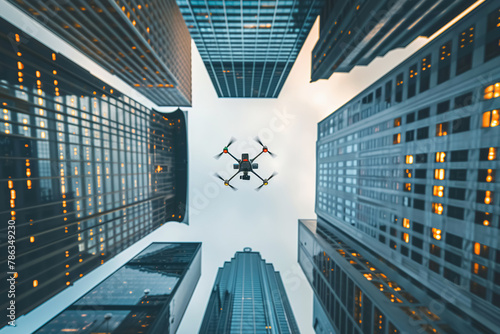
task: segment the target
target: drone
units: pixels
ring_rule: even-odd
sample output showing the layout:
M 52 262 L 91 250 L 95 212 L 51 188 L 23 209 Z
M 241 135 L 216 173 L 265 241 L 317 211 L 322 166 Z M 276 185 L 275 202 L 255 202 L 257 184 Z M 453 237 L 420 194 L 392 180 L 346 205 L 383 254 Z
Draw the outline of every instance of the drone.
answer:
M 234 143 L 235 139 L 231 138 L 228 144 L 223 148 L 222 152 L 215 156 L 214 158 L 219 159 L 223 154 L 227 154 L 237 161 L 237 163 L 233 165 L 233 168 L 238 170 L 232 177 L 228 179 L 224 179 L 223 177 L 216 173 L 215 176 L 224 182 L 224 185 L 229 187 L 234 190 L 238 190 L 229 183 L 234 177 L 240 173 L 244 173 L 240 177 L 240 179 L 245 180 L 250 180 L 250 176 L 249 173 L 251 173 L 258 177 L 262 181 L 262 185 L 254 190 L 259 191 L 263 186 L 268 185 L 270 179 L 274 177 L 277 173 L 275 172 L 267 178 L 263 178 L 257 174 L 254 170 L 258 168 L 258 164 L 253 162 L 263 153 L 269 153 L 274 159 L 275 155 L 267 149 L 267 145 L 266 147 L 257 136 L 254 140 L 262 146 L 262 151 L 256 156 L 251 160 L 248 153 L 243 153 L 240 160 L 233 155 L 229 152 L 229 148 L 232 143 Z

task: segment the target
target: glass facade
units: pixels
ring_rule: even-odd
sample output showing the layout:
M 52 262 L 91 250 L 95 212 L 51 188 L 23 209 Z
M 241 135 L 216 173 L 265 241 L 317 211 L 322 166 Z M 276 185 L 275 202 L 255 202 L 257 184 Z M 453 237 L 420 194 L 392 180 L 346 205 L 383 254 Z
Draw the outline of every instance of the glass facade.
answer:
M 318 124 L 316 213 L 318 217 L 369 246 L 384 259 L 388 259 L 434 292 L 453 291 L 453 297 L 447 296 L 449 303 L 466 312 L 463 318 L 479 332 L 496 333 L 500 327 L 500 242 L 498 232 L 500 220 L 497 172 L 499 166 L 498 152 L 500 140 L 498 113 L 500 106 L 500 88 L 499 52 L 494 53 L 488 46 L 492 40 L 500 41 L 500 7 L 487 1 Z
M 0 108 L 3 120 L 0 124 L 0 218 L 6 222 L 11 219 L 16 221 L 16 312 L 18 316 L 34 308 L 82 276 L 168 221 L 185 221 L 187 186 L 187 138 L 184 113 L 179 110 L 170 114 L 160 114 L 150 110 L 130 99 L 59 54 L 55 53 L 4 20 L 0 20 Z M 7 267 L 7 238 L 1 238 L 2 257 L 0 262 Z M 6 235 L 7 224 L 3 224 L 0 231 Z M 7 293 L 3 285 L 1 293 Z
M 365 0 L 352 1 L 343 0 L 339 1 L 328 1 L 320 15 L 320 37 L 312 53 L 312 69 L 311 80 L 327 79 L 335 72 L 348 72 L 356 65 L 367 65 L 375 58 L 381 56 L 394 49 L 404 47 L 420 36 L 430 37 L 443 26 L 469 7 L 474 4 L 476 0 L 447 0 L 438 2 L 431 0 L 422 0 L 417 3 L 400 0 L 369 1 Z
M 153 243 L 85 295 L 39 329 L 36 333 L 90 332 L 95 333 L 175 333 L 201 274 L 201 243 Z
M 225 262 L 224 266 L 219 269 L 201 326 L 200 333 L 283 333 L 299 333 L 298 328 L 279 273 L 274 271 L 273 265 L 265 263 L 258 252 L 253 252 L 247 248 L 242 252 L 236 252 L 235 257 L 229 262 Z
M 130 1 L 110 0 L 86 0 L 75 2 L 53 2 L 41 0 L 8 0 L 71 44 L 101 66 L 117 76 L 158 105 L 177 106 L 191 106 L 191 40 L 183 19 L 175 0 L 134 0 Z
M 259 98 L 277 98 L 304 42 L 325 0 L 237 1 L 207 1 L 177 0 L 181 12 L 203 60 L 218 96 L 222 97 Z

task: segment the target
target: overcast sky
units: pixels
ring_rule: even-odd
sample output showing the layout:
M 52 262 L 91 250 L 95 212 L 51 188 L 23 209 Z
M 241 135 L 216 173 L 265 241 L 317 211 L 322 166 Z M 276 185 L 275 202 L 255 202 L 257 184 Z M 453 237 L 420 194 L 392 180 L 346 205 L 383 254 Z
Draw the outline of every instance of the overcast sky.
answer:
M 297 219 L 302 218 L 314 218 L 316 130 L 318 122 L 356 95 L 423 45 L 426 39 L 419 39 L 403 50 L 396 50 L 374 61 L 367 67 L 359 67 L 346 74 L 334 74 L 330 79 L 310 84 L 311 51 L 318 37 L 318 26 L 316 22 L 290 74 L 278 99 L 218 99 L 202 61 L 194 44 L 192 52 L 193 82 L 193 108 L 183 108 L 188 111 L 189 163 L 189 193 L 190 209 L 189 226 L 176 223 L 167 224 L 81 279 L 61 293 L 25 316 L 18 318 L 17 329 L 2 329 L 1 333 L 30 333 L 65 308 L 152 242 L 157 241 L 202 241 L 202 275 L 178 331 L 179 334 L 190 334 L 198 332 L 217 270 L 237 252 L 247 246 L 258 252 L 280 272 L 297 321 L 302 334 L 312 334 L 312 291 L 297 262 Z M 33 22 L 4 0 L 0 0 L 0 15 L 25 30 L 50 47 L 73 59 L 104 81 L 148 106 L 154 106 L 120 80 L 108 73 L 39 25 Z M 253 190 L 261 184 L 254 176 L 249 182 L 235 178 L 231 183 L 240 190 L 234 192 L 212 176 L 216 171 L 227 177 L 232 170 L 232 160 L 225 156 L 218 160 L 212 158 L 219 153 L 232 136 L 239 140 L 230 147 L 235 156 L 245 152 L 255 155 L 260 147 L 251 140 L 257 134 L 277 157 L 273 159 L 268 155 L 259 156 L 259 173 L 263 178 L 275 171 L 279 173 L 260 193 Z M 176 108 L 161 108 L 159 110 L 170 111 Z

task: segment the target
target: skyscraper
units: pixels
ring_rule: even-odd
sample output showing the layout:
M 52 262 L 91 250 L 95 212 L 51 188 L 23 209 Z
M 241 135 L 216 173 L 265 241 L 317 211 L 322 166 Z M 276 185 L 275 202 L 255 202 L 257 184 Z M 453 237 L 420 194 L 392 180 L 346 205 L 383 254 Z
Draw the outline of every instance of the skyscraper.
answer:
M 94 1 L 86 0 L 76 2 L 64 1 L 25 0 L 9 0 L 86 55 L 101 66 L 117 76 L 158 105 L 177 106 L 191 106 L 191 40 L 183 19 L 175 0 L 154 0 L 150 1 L 140 0 L 123 1 L 103 0 Z
M 254 252 L 249 248 L 245 248 L 243 252 L 236 252 L 235 257 L 229 262 L 225 262 L 223 267 L 219 268 L 215 282 L 200 329 L 200 333 L 278 333 L 282 334 L 289 333 L 299 333 L 298 328 L 279 273 L 275 271 L 273 265 L 265 262 L 261 257 L 259 252 Z
M 160 114 L 150 110 L 117 91 L 69 60 L 49 49 L 4 20 L 0 20 L 0 108 L 3 120 L 0 127 L 0 217 L 4 222 L 15 221 L 15 266 L 9 270 L 16 275 L 16 313 L 18 317 L 37 306 L 82 276 L 168 221 L 186 222 L 187 178 L 187 133 L 184 113 L 180 110 L 169 114 Z M 0 244 L 2 254 L 0 264 L 7 268 L 7 237 L 2 237 Z M 9 301 L 5 297 L 0 304 L 4 312 Z M 7 224 L 2 224 L 0 233 L 7 236 Z M 7 295 L 7 286 L 2 285 L 1 294 Z M 0 277 L 3 281 L 6 277 L 5 270 Z
M 316 210 L 319 225 L 332 226 L 335 237 L 349 245 L 345 234 L 375 253 L 374 259 L 392 264 L 401 271 L 394 279 L 395 283 L 409 289 L 418 282 L 426 293 L 415 293 L 416 300 L 423 300 L 428 296 L 445 299 L 446 310 L 462 319 L 477 332 L 498 333 L 500 328 L 500 268 L 499 211 L 498 152 L 500 140 L 499 112 L 500 108 L 500 8 L 496 2 L 486 2 L 458 22 L 318 124 Z M 338 328 L 341 324 L 335 316 L 331 321 Z M 353 250 L 365 256 L 355 243 Z M 389 312 L 381 306 L 380 311 L 385 314 Z
M 356 65 L 367 65 L 375 58 L 381 56 L 394 49 L 404 47 L 420 36 L 429 37 L 467 8 L 476 2 L 475 0 L 447 0 L 438 2 L 431 0 L 410 1 L 404 0 L 362 1 L 354 1 L 343 0 L 339 1 L 328 1 L 320 15 L 320 35 L 312 54 L 312 67 L 311 80 L 327 79 L 335 72 L 348 72 Z
M 152 243 L 138 255 L 121 267 L 102 282 L 39 329 L 35 333 L 73 332 L 104 333 L 163 333 L 172 334 L 176 332 L 199 279 L 201 275 L 201 243 Z
M 305 40 L 325 0 L 300 0 L 286 1 L 280 0 L 260 2 L 256 1 L 203 1 L 177 0 L 179 7 L 219 97 L 260 98 L 277 98 Z

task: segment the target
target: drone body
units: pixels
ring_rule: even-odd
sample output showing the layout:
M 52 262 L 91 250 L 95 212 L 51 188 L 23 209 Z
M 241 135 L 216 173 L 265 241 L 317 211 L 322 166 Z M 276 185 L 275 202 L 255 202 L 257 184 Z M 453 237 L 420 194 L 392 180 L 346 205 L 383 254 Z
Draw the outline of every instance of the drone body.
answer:
M 259 191 L 262 186 L 267 185 L 269 180 L 277 174 L 274 173 L 266 179 L 261 178 L 254 170 L 258 168 L 258 164 L 253 162 L 263 153 L 268 153 L 274 157 L 274 154 L 270 152 L 266 146 L 261 143 L 260 139 L 256 138 L 256 140 L 263 148 L 261 152 L 251 160 L 248 153 L 244 153 L 241 155 L 241 159 L 238 159 L 230 153 L 228 148 L 234 141 L 234 139 L 231 139 L 227 146 L 224 147 L 221 153 L 215 156 L 216 159 L 220 158 L 223 154 L 227 154 L 231 156 L 231 157 L 238 162 L 232 166 L 238 170 L 232 177 L 226 180 L 217 174 L 215 176 L 222 180 L 225 183 L 223 184 L 230 187 L 234 190 L 238 190 L 229 183 L 237 174 L 242 173 L 239 179 L 246 180 L 250 180 L 250 173 L 255 175 L 262 181 L 262 185 L 255 189 Z

